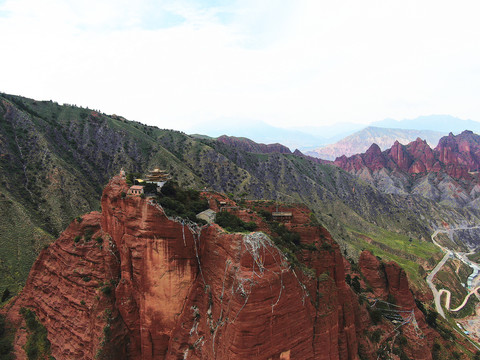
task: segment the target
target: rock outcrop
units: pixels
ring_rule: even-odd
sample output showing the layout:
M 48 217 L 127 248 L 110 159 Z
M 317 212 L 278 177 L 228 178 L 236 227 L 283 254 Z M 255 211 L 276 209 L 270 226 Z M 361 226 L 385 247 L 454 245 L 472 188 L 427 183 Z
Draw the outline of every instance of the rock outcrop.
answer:
M 125 180 L 116 176 L 106 187 L 102 199 L 102 213 L 91 213 L 72 223 L 56 242 L 43 251 L 33 267 L 24 290 L 8 307 L 8 319 L 19 326 L 23 322 L 18 310 L 24 307 L 32 309 L 47 329 L 52 355 L 58 359 L 126 358 L 131 359 L 247 359 L 314 359 L 357 359 L 359 330 L 362 326 L 356 323 L 355 310 L 358 306 L 357 298 L 346 284 L 342 257 L 338 247 L 325 229 L 310 223 L 309 210 L 303 207 L 292 208 L 293 218 L 285 225 L 300 234 L 302 243 L 309 244 L 315 250 L 302 250 L 299 254 L 301 262 L 292 266 L 266 233 L 231 234 L 214 224 L 201 229 L 167 217 L 162 208 L 151 200 L 121 195 L 128 189 Z M 242 210 L 244 217 L 253 216 L 259 227 L 269 231 L 266 223 L 250 210 Z M 24 358 L 22 347 L 26 337 L 19 334 L 16 346 L 18 358 Z
M 381 310 L 383 315 L 390 316 L 394 314 L 405 323 L 401 330 L 409 344 L 402 349 L 408 357 L 414 359 L 423 359 L 427 360 L 432 359 L 431 349 L 435 338 L 439 336 L 427 326 L 424 315 L 418 308 L 409 286 L 407 277 L 405 271 L 394 262 L 383 263 L 368 251 L 362 251 L 359 261 L 359 267 L 367 282 L 371 286 L 375 298 L 379 301 L 385 301 L 372 306 Z M 385 304 L 389 304 L 393 304 L 386 308 Z M 393 331 L 389 329 L 386 331 Z

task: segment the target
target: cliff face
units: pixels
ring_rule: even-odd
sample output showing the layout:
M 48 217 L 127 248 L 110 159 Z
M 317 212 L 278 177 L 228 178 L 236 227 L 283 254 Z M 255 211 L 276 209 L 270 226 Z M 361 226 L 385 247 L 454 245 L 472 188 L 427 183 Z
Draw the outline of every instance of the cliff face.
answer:
M 125 327 L 113 304 L 113 299 L 107 295 L 108 289 L 112 289 L 120 267 L 114 244 L 110 240 L 110 236 L 101 230 L 101 214 L 96 212 L 84 215 L 81 221 L 75 220 L 61 235 L 57 241 L 42 251 L 31 270 L 26 284 L 20 295 L 8 305 L 8 317 L 18 328 L 15 341 L 16 355 L 18 359 L 27 359 L 23 347 L 26 342 L 23 317 L 18 313 L 22 307 L 33 309 L 47 329 L 53 355 L 58 359 L 93 359 L 97 353 L 101 351 L 101 343 L 104 338 L 104 329 L 110 323 L 116 330 L 114 335 L 110 337 L 106 347 L 113 354 L 122 353 L 123 342 Z
M 392 316 L 393 313 L 406 324 L 400 328 L 408 343 L 403 349 L 408 357 L 414 359 L 423 359 L 427 360 L 432 359 L 431 349 L 433 345 L 434 339 L 440 337 L 433 330 L 429 328 L 425 320 L 425 316 L 418 308 L 409 286 L 407 277 L 404 271 L 394 262 L 382 263 L 368 251 L 364 251 L 361 255 L 359 261 L 360 270 L 368 283 L 372 287 L 375 298 L 380 301 L 372 305 L 372 308 L 380 308 L 383 316 Z M 387 311 L 385 306 L 381 307 L 381 305 L 386 304 L 393 301 Z M 386 328 L 385 330 L 394 333 L 391 329 Z M 385 343 L 390 342 L 386 338 Z
M 269 237 L 262 233 L 228 234 L 216 224 L 200 230 L 167 218 L 159 206 L 139 197 L 121 197 L 128 187 L 122 178 L 116 176 L 105 189 L 102 199 L 102 213 L 91 213 L 72 223 L 56 242 L 42 252 L 31 272 L 24 290 L 8 307 L 8 318 L 19 326 L 23 321 L 19 314 L 20 307 L 32 308 L 47 329 L 53 356 L 59 359 L 127 358 L 132 359 L 186 358 L 199 359 L 280 359 L 298 358 L 333 359 L 357 359 L 358 326 L 355 319 L 356 298 L 346 284 L 342 257 L 337 246 L 323 228 L 309 224 L 309 213 L 307 208 L 293 208 L 293 220 L 286 226 L 299 232 L 303 243 L 315 244 L 316 251 L 304 250 L 300 255 L 302 261 L 311 271 L 307 276 L 304 268 L 291 267 Z M 18 332 L 15 349 L 19 358 L 25 357 L 22 349 L 26 336 Z M 268 231 L 268 226 L 255 214 L 260 227 Z M 252 216 L 252 211 L 244 210 L 242 217 Z

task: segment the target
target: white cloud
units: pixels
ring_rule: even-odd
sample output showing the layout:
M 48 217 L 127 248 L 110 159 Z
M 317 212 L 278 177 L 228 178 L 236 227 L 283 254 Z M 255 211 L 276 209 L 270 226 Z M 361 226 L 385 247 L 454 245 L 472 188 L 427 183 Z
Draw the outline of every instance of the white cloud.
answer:
M 194 122 L 228 117 L 258 119 L 285 126 L 316 124 L 342 121 L 365 122 L 387 118 L 411 118 L 422 114 L 443 113 L 480 120 L 480 107 L 476 104 L 480 90 L 480 47 L 476 46 L 480 33 L 480 26 L 476 19 L 480 5 L 473 1 L 452 2 L 448 1 L 349 1 L 335 2 L 313 1 L 238 1 L 223 5 L 185 1 L 164 1 L 158 6 L 152 1 L 105 1 L 17 0 L 4 2 L 0 7 L 0 33 L 9 35 L 2 37 L 3 54 L 0 60 L 2 91 L 42 99 L 51 99 L 95 108 L 159 126 L 185 129 Z

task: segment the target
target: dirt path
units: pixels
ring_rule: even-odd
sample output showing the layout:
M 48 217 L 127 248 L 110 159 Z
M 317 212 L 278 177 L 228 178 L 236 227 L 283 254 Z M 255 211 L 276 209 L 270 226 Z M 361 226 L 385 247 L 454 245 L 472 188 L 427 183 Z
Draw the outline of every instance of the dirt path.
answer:
M 471 295 L 474 294 L 478 295 L 478 291 L 480 288 L 480 286 L 479 286 L 470 291 L 465 297 L 463 301 L 457 308 L 451 309 L 450 307 L 451 297 L 451 293 L 449 290 L 443 289 L 439 290 L 438 293 L 440 299 L 443 294 L 446 294 L 445 304 L 445 308 L 450 311 L 455 312 L 460 311 L 467 303 Z
M 454 309 L 450 309 L 451 294 L 449 290 L 443 289 L 439 291 L 433 283 L 433 279 L 437 272 L 441 269 L 448 259 L 453 257 L 455 255 L 466 264 L 471 267 L 472 262 L 465 258 L 465 254 L 455 252 L 442 246 L 435 241 L 435 237 L 440 233 L 447 233 L 451 231 L 460 230 L 478 229 L 480 226 L 476 226 L 472 227 L 462 227 L 446 230 L 435 230 L 431 236 L 432 242 L 442 250 L 446 254 L 442 259 L 435 267 L 427 277 L 426 281 L 432 291 L 437 312 L 445 319 L 445 314 L 441 304 L 441 297 L 445 292 L 446 296 L 445 307 L 448 311 L 459 311 L 465 306 L 472 294 L 476 294 L 477 298 L 479 296 L 478 292 L 480 285 L 471 290 L 464 299 L 461 305 Z M 475 265 L 479 265 L 474 263 Z

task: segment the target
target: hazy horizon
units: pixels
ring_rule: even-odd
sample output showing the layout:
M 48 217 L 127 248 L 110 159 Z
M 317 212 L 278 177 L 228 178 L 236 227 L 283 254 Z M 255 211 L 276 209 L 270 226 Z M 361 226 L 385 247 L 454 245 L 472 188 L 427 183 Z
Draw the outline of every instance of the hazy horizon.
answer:
M 411 119 L 426 114 L 449 114 L 465 119 L 480 119 L 480 108 L 477 104 L 480 82 L 480 50 L 474 46 L 480 34 L 480 24 L 475 20 L 480 5 L 473 1 L 454 3 L 439 1 L 388 3 L 375 1 L 332 3 L 313 1 L 211 1 L 203 0 L 118 2 L 113 0 L 76 2 L 68 0 L 55 0 L 45 3 L 28 0 L 0 0 L 0 29 L 4 35 L 2 44 L 6 54 L 0 60 L 2 72 L 2 92 L 94 108 L 148 124 L 185 131 L 202 123 L 220 119 L 254 119 L 281 128 L 296 127 L 338 126 L 343 123 L 365 124 L 390 118 Z

